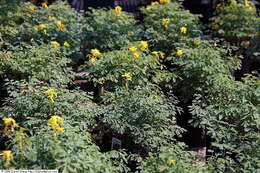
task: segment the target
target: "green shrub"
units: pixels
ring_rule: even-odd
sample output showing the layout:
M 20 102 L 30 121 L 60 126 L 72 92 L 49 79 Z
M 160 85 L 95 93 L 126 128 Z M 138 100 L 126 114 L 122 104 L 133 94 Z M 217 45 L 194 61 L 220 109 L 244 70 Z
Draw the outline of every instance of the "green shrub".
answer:
M 67 4 L 63 2 L 58 1 L 47 8 L 37 7 L 30 3 L 26 2 L 20 1 L 18 6 L 16 3 L 11 4 L 7 3 L 3 8 L 3 14 L 8 15 L 2 17 L 2 25 L 0 26 L 0 30 L 6 30 L 2 33 L 7 46 L 11 46 L 17 45 L 21 46 L 25 44 L 31 44 L 40 46 L 43 44 L 50 44 L 52 40 L 59 43 L 63 52 L 71 58 L 75 60 L 82 57 L 80 50 L 82 49 L 83 25 L 83 17 L 73 9 Z M 10 28 L 10 30 L 14 30 L 16 32 L 11 36 L 6 28 Z M 10 9 L 9 8 L 14 9 L 16 10 L 12 13 L 7 11 Z M 9 7 L 7 10 L 6 6 Z M 33 8 L 34 10 L 30 9 Z
M 25 4 L 23 0 L 11 0 L 9 1 L 0 1 L 0 37 L 2 37 L 3 42 L 0 47 L 1 48 L 2 48 L 7 45 L 12 43 L 11 39 L 12 40 L 14 40 L 18 34 L 19 32 L 19 25 L 23 23 L 26 19 L 27 20 L 28 16 L 27 14 L 28 10 L 24 8 Z M 31 3 L 27 3 L 28 6 Z
M 260 39 L 260 24 L 259 22 L 256 28 L 256 32 L 257 31 L 254 37 L 250 40 L 250 44 L 248 49 L 247 50 L 247 55 L 253 59 L 254 59 L 258 62 L 260 62 L 260 57 L 259 59 L 260 55 L 259 57 L 260 53 L 260 43 L 259 45 Z
M 140 40 L 138 33 L 139 27 L 134 19 L 133 15 L 125 12 L 120 12 L 116 13 L 114 9 L 107 10 L 105 9 L 92 9 L 88 14 L 87 12 L 86 23 L 86 32 L 85 36 L 86 44 L 86 50 L 89 51 L 96 48 L 104 52 L 111 51 L 116 49 L 120 49 L 122 46 L 126 45 L 131 42 L 136 40 Z
M 219 168 L 219 171 L 246 172 L 259 172 L 259 146 L 260 142 L 259 129 L 260 129 L 259 118 L 260 111 L 259 106 L 260 102 L 259 98 L 260 81 L 255 77 L 249 75 L 244 78 L 244 82 L 235 81 L 230 76 L 226 75 L 224 76 L 216 76 L 214 85 L 206 90 L 207 95 L 198 94 L 194 100 L 192 105 L 190 108 L 194 117 L 193 120 L 194 125 L 201 127 L 206 128 L 208 134 L 213 140 L 212 144 L 215 158 L 214 161 L 215 166 Z
M 186 151 L 183 151 L 183 148 L 182 148 L 177 145 L 176 145 L 172 147 L 162 147 L 158 153 L 150 153 L 150 154 L 146 161 L 144 161 L 140 167 L 141 171 L 139 172 L 144 173 L 188 173 L 209 172 L 213 172 L 213 168 L 209 168 L 205 163 L 199 163 L 196 159 L 194 153 Z
M 155 86 L 149 85 L 142 87 L 136 87 L 132 90 L 119 89 L 112 93 L 109 93 L 102 97 L 103 98 L 102 103 L 99 107 L 94 109 L 95 113 L 98 117 L 100 123 L 100 126 L 122 136 L 122 144 L 135 150 L 139 150 L 130 146 L 133 144 L 143 147 L 147 151 L 155 151 L 161 146 L 175 141 L 175 136 L 179 136 L 183 129 L 182 129 L 176 125 L 175 115 L 180 109 L 176 106 L 177 102 L 174 97 L 164 97 L 162 92 Z
M 216 17 L 213 18 L 212 28 L 213 28 L 215 34 L 226 39 L 228 41 L 232 43 L 234 43 L 238 46 L 241 46 L 247 48 L 249 43 L 245 43 L 256 34 L 256 24 L 260 22 L 260 19 L 257 14 L 256 9 L 253 5 L 252 5 L 246 0 L 244 1 L 248 3 L 242 4 L 244 3 L 238 3 L 234 0 L 233 0 L 231 4 L 229 5 L 222 5 L 217 8 L 217 13 Z
M 94 106 L 88 95 L 82 91 L 77 89 L 73 90 L 69 90 L 64 88 L 59 88 L 56 86 L 51 86 L 43 82 L 34 79 L 29 82 L 30 83 L 17 81 L 15 82 L 10 81 L 8 84 L 8 91 L 10 97 L 6 99 L 5 104 L 6 105 L 1 108 L 2 112 L 1 117 L 11 117 L 13 118 L 24 127 L 33 131 L 38 131 L 42 126 L 46 124 L 47 119 L 51 116 L 56 115 L 63 117 L 65 121 L 69 121 L 73 125 L 82 125 L 86 126 L 91 125 L 95 122 L 93 116 L 90 112 L 90 108 Z M 53 92 L 49 93 L 45 93 L 50 89 L 53 89 Z
M 180 47 L 175 50 L 175 55 L 171 57 L 170 55 L 167 59 L 173 66 L 168 68 L 180 78 L 177 84 L 178 85 L 174 84 L 182 95 L 182 99 L 186 102 L 193 97 L 194 93 L 199 92 L 203 92 L 209 87 L 214 84 L 215 75 L 222 74 L 229 75 L 231 70 L 238 69 L 240 64 L 238 57 L 233 57 L 229 55 L 230 50 L 228 50 L 221 48 L 215 47 L 214 44 L 207 41 L 201 41 L 197 46 L 193 45 L 192 47 L 190 46 Z
M 71 83 L 74 75 L 71 69 L 68 65 L 71 61 L 58 49 L 51 45 L 41 45 L 40 47 L 36 45 L 32 46 L 26 45 L 25 49 L 20 47 L 14 47 L 12 51 L 0 51 L 0 76 L 7 79 L 17 79 L 15 80 L 25 79 L 27 80 L 32 77 L 36 78 L 41 81 L 58 85 L 62 85 L 66 84 Z
M 89 72 L 88 78 L 93 81 L 95 85 L 102 85 L 105 90 L 112 91 L 118 87 L 126 87 L 132 88 L 137 85 L 144 86 L 152 77 L 155 82 L 159 83 L 164 80 L 164 76 L 158 74 L 167 73 L 163 65 L 160 64 L 163 57 L 159 52 L 153 53 L 150 52 L 147 47 L 146 42 L 141 41 L 139 42 L 133 43 L 129 46 L 122 49 L 114 51 L 100 54 L 100 57 L 96 58 L 92 55 L 91 55 L 86 67 L 86 71 Z M 128 78 L 124 77 L 128 73 Z M 141 43 L 144 43 L 143 47 Z
M 145 14 L 144 21 L 144 25 L 146 29 L 145 34 L 146 38 L 149 42 L 153 50 L 162 51 L 168 54 L 177 47 L 186 43 L 189 38 L 193 38 L 198 37 L 201 33 L 199 25 L 198 15 L 191 14 L 190 12 L 182 9 L 181 5 L 175 2 L 171 2 L 173 3 L 156 5 L 151 5 L 146 8 L 142 8 L 141 11 Z
M 16 132 L 14 136 L 12 146 L 13 144 L 11 153 L 13 157 L 8 168 L 19 169 L 57 169 L 63 173 L 70 173 L 89 172 L 93 173 L 100 172 L 124 172 L 128 170 L 125 165 L 125 154 L 122 152 L 113 151 L 105 153 L 101 153 L 96 145 L 92 142 L 90 134 L 84 131 L 84 128 L 77 126 L 71 126 L 67 125 L 65 120 L 64 132 L 57 135 L 57 139 L 55 141 L 53 138 L 53 132 L 51 128 L 47 127 L 47 123 L 45 124 L 45 128 L 41 129 L 37 135 L 30 136 L 26 135 L 22 129 Z M 2 163 L 4 162 L 1 160 L 1 169 L 6 168 Z

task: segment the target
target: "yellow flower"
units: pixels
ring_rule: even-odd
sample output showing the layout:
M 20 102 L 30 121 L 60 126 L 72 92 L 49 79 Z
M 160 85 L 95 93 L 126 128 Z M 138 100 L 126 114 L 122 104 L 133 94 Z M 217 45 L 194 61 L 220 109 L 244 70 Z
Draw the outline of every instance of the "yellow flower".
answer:
M 156 56 L 160 55 L 159 54 L 159 52 L 155 51 L 153 51 L 152 54 Z
M 53 98 L 58 96 L 57 95 L 57 94 L 53 89 L 49 89 L 45 91 L 44 94 L 48 96 L 51 102 L 54 103 L 54 102 Z
M 55 41 L 51 41 L 51 44 L 55 47 L 60 47 L 60 44 L 59 43 Z
M 6 159 L 5 160 L 5 166 L 9 166 L 10 164 L 10 162 L 12 158 L 11 150 L 3 150 L 2 153 L 2 160 Z
M 177 55 L 180 56 L 183 54 L 182 50 L 177 50 Z
M 45 28 L 43 31 L 44 35 L 47 35 L 47 30 Z
M 132 77 L 131 77 L 130 73 L 126 73 L 122 75 L 121 75 L 124 79 L 125 77 L 126 82 L 125 85 L 128 90 L 128 81 L 132 81 Z
M 148 45 L 147 41 L 140 41 L 141 50 L 144 51 L 146 48 L 147 50 Z
M 62 128 L 59 126 L 64 124 L 63 118 L 62 118 L 58 116 L 51 116 L 51 117 L 48 121 L 48 126 L 49 124 L 52 128 L 52 129 L 54 132 L 53 137 L 54 135 L 54 141 L 56 141 L 57 137 L 57 136 L 56 132 L 60 132 L 62 133 L 64 132 L 64 128 Z
M 133 46 L 134 47 L 130 47 L 129 49 L 131 52 L 135 52 L 137 49 L 137 48 Z
M 147 7 L 146 9 L 147 11 L 151 11 L 151 7 Z
M 34 5 L 30 5 L 32 6 L 29 6 L 30 13 L 31 13 L 35 10 L 35 6 Z
M 48 121 L 48 125 L 50 125 L 54 131 L 57 131 L 57 128 L 59 128 L 61 127 L 59 126 L 64 124 L 63 118 L 62 118 L 58 116 L 51 116 L 51 117 Z M 60 132 L 60 129 L 59 130 Z
M 101 54 L 99 50 L 97 49 L 91 49 L 91 54 L 95 57 L 99 57 Z
M 94 57 L 90 58 L 89 61 L 93 64 L 95 64 L 96 60 L 96 58 Z
M 246 7 L 250 7 L 250 2 L 247 0 L 245 0 L 245 5 Z
M 200 42 L 199 40 L 195 40 L 194 43 L 195 46 L 197 46 L 201 43 Z
M 34 39 L 32 38 L 31 37 L 30 43 L 33 43 Z
M 168 29 L 168 25 L 170 21 L 170 19 L 168 18 L 163 18 L 162 21 L 162 25 L 167 29 Z
M 61 31 L 65 30 L 66 28 L 67 27 L 63 24 L 62 23 L 61 21 L 57 21 L 56 24 Z
M 42 7 L 44 8 L 48 8 L 48 5 L 44 2 L 43 4 L 42 2 Z
M 116 17 L 121 15 L 122 8 L 120 6 L 116 6 L 115 9 L 115 13 Z
M 134 58 L 137 58 L 135 59 L 139 58 L 140 54 L 137 52 L 136 52 L 133 54 Z
M 160 2 L 154 1 L 156 2 L 152 2 L 151 5 L 155 6 L 160 4 L 158 3 Z
M 63 133 L 64 132 L 64 128 L 61 128 L 60 127 L 56 128 L 56 131 L 59 132 Z
M 49 20 L 51 21 L 56 20 L 56 18 L 52 16 L 49 16 Z
M 163 58 L 164 60 L 165 54 L 164 53 L 160 51 L 159 53 L 162 60 Z
M 217 43 L 215 41 L 213 45 L 214 45 L 215 48 L 217 45 Z
M 38 27 L 35 26 L 34 29 L 37 33 L 38 30 Z
M 14 128 L 17 127 L 18 129 L 19 125 L 17 125 L 15 120 L 12 118 L 4 118 L 2 119 L 4 122 L 4 126 L 5 126 L 4 130 L 4 134 L 7 134 L 8 127 L 11 126 L 11 132 L 14 132 Z
M 170 165 L 175 162 L 176 162 L 176 160 L 168 159 L 168 163 L 167 161 L 168 165 Z
M 181 27 L 180 29 L 181 33 L 186 34 L 187 32 L 187 28 L 185 27 Z
M 45 24 L 40 24 L 39 27 L 40 30 L 42 30 L 46 27 Z
M 129 81 L 132 81 L 132 77 L 131 77 L 130 73 L 126 73 L 120 76 L 122 76 L 122 77 Z
M 64 43 L 65 48 L 66 47 L 70 47 L 70 45 L 66 40 Z
M 169 2 L 169 0 L 160 0 L 160 3 L 163 4 L 168 4 Z
M 57 136 L 56 132 L 53 133 L 54 141 L 58 140 L 57 139 Z

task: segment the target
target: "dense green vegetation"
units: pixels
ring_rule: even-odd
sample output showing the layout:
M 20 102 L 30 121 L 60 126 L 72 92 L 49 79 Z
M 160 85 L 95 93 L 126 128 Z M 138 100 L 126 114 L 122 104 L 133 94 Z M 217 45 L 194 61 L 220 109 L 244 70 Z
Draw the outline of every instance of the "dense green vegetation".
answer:
M 40 6 L 21 0 L 0 1 L 0 85 L 7 94 L 1 98 L 3 103 L 0 108 L 1 147 L 0 169 L 56 169 L 64 173 L 101 172 L 168 172 L 260 172 L 260 86 L 259 75 L 255 72 L 245 75 L 237 82 L 231 72 L 241 68 L 241 58 L 245 56 L 259 62 L 260 19 L 254 6 L 247 1 L 239 2 L 233 0 L 226 4 L 220 4 L 217 9 L 217 14 L 212 20 L 212 33 L 216 36 L 213 41 L 204 38 L 198 15 L 191 14 L 176 1 L 161 0 L 141 9 L 144 19 L 142 23 L 135 21 L 132 15 L 123 11 L 119 6 L 114 9 L 92 9 L 84 16 L 80 15 L 66 3 L 58 1 L 50 5 L 45 3 Z M 187 145 L 179 140 L 187 129 L 177 124 L 177 116 L 185 119 L 184 108 L 193 117 L 188 121 L 195 127 L 205 129 L 207 137 L 211 138 L 211 144 L 208 149 L 207 159 L 198 157 L 197 153 L 187 150 Z M 121 143 L 116 147 L 111 141 L 115 139 Z

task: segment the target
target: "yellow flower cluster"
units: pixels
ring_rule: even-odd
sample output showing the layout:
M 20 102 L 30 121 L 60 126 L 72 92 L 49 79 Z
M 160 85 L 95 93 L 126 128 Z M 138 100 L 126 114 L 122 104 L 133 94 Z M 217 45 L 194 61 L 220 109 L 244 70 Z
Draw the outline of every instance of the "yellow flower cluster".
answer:
M 15 120 L 12 118 L 4 118 L 1 120 L 3 120 L 5 128 L 4 129 L 4 134 L 7 134 L 8 128 L 10 125 L 11 127 L 11 132 L 14 132 L 14 128 L 17 127 L 18 129 L 19 125 L 17 125 Z
M 200 42 L 199 40 L 195 40 L 194 43 L 195 46 L 197 46 L 201 43 Z
M 151 3 L 152 6 L 156 6 L 161 4 L 164 4 L 166 5 L 169 4 L 169 0 L 160 0 L 159 2 L 157 1 Z M 160 2 L 160 3 L 159 3 Z
M 40 24 L 39 27 L 40 30 L 42 30 L 47 26 L 44 24 Z
M 125 85 L 128 90 L 128 81 L 132 81 L 132 77 L 131 77 L 130 73 L 126 73 L 122 75 L 121 75 L 124 79 L 125 77 L 126 82 Z
M 162 24 L 167 30 L 168 28 L 168 26 L 170 22 L 170 19 L 168 18 L 163 18 L 162 20 Z
M 151 7 L 146 7 L 146 10 L 149 11 L 151 10 Z
M 44 8 L 48 8 L 48 5 L 44 2 L 43 4 L 42 2 L 42 7 Z
M 186 34 L 187 32 L 187 28 L 185 27 L 181 27 L 180 29 L 181 33 Z
M 245 5 L 246 7 L 250 7 L 250 2 L 247 0 L 245 0 Z
M 168 159 L 168 163 L 167 161 L 168 165 L 170 165 L 175 162 L 176 162 L 176 160 Z
M 58 140 L 57 139 L 57 132 L 61 132 L 62 133 L 64 132 L 64 128 L 62 128 L 59 126 L 64 124 L 63 118 L 62 118 L 58 116 L 51 116 L 51 117 L 48 121 L 48 126 L 49 124 L 52 128 L 52 129 L 54 132 L 53 137 L 54 135 L 54 141 Z
M 97 58 L 93 57 L 89 59 L 90 62 L 95 65 L 96 61 L 96 59 Z
M 9 166 L 10 164 L 10 162 L 12 158 L 11 150 L 3 150 L 1 156 L 2 160 L 5 160 L 5 166 Z
M 50 17 L 48 18 L 51 22 L 52 21 L 56 20 L 56 18 L 52 16 L 48 16 Z
M 40 24 L 38 28 L 36 27 L 34 28 L 35 32 L 36 30 L 37 32 L 39 27 L 39 30 L 43 30 L 44 35 L 48 34 L 47 33 L 47 30 L 43 28 L 46 28 L 46 25 L 44 24 Z
M 130 47 L 129 49 L 132 53 L 136 51 L 138 49 L 134 46 Z
M 96 61 L 99 56 L 101 56 L 101 54 L 99 50 L 97 49 L 91 49 L 91 53 L 92 57 L 91 55 L 89 61 L 93 64 L 95 65 Z M 86 56 L 89 57 L 89 56 L 90 55 Z
M 140 41 L 140 49 L 143 51 L 147 49 L 148 47 L 148 45 L 147 41 Z
M 38 27 L 35 26 L 34 29 L 37 33 L 38 30 Z
M 32 6 L 29 6 L 29 11 L 30 15 L 35 9 L 35 6 L 34 5 L 30 5 Z
M 159 52 L 157 51 L 153 51 L 152 54 L 156 56 L 160 55 L 159 54 Z
M 159 5 L 159 2 L 156 1 L 151 3 L 152 6 L 156 6 Z
M 61 30 L 62 31 L 66 29 L 66 26 L 64 24 L 63 25 L 61 21 L 57 21 L 56 24 L 60 31 Z
M 177 50 L 177 56 L 181 56 L 183 54 L 182 50 Z
M 164 53 L 160 51 L 153 51 L 152 54 L 156 56 L 160 56 L 163 60 L 164 58 Z
M 130 73 L 126 73 L 122 75 L 122 77 L 129 81 L 132 81 L 132 77 L 131 77 Z
M 132 53 L 133 57 L 137 59 L 137 57 L 138 59 L 140 55 L 140 51 L 139 53 L 137 47 L 133 46 L 129 48 L 129 51 Z M 138 48 L 139 47 L 141 51 L 145 51 L 148 47 L 148 45 L 147 41 L 141 41 L 140 40 L 139 44 Z
M 97 49 L 91 49 L 91 54 L 95 57 L 97 58 L 98 57 L 101 55 L 100 51 Z
M 130 52 L 133 54 L 134 58 L 137 58 L 135 59 L 139 58 L 140 55 L 141 54 L 137 52 L 137 48 L 134 46 L 133 46 L 129 48 Z
M 115 17 L 117 17 L 121 15 L 122 8 L 120 6 L 116 6 L 115 9 Z
M 169 2 L 169 0 L 160 0 L 160 3 L 163 4 L 168 4 Z
M 60 48 L 60 44 L 59 43 L 55 41 L 51 41 L 52 42 L 50 42 L 52 46 L 53 44 L 53 46 L 58 48 L 59 46 Z
M 49 89 L 45 91 L 44 94 L 48 96 L 51 102 L 54 103 L 54 102 L 53 98 L 58 96 L 57 95 L 57 94 L 53 89 Z
M 66 40 L 64 43 L 65 48 L 66 47 L 70 47 L 70 45 Z
M 47 33 L 47 32 L 46 28 L 45 30 L 46 26 L 45 24 L 40 24 L 37 28 L 35 25 L 34 29 L 37 33 L 39 27 L 39 30 L 43 30 L 44 35 L 48 34 Z
M 141 53 L 136 52 L 134 53 L 133 54 L 134 58 L 137 58 L 135 59 L 139 58 L 140 54 Z

